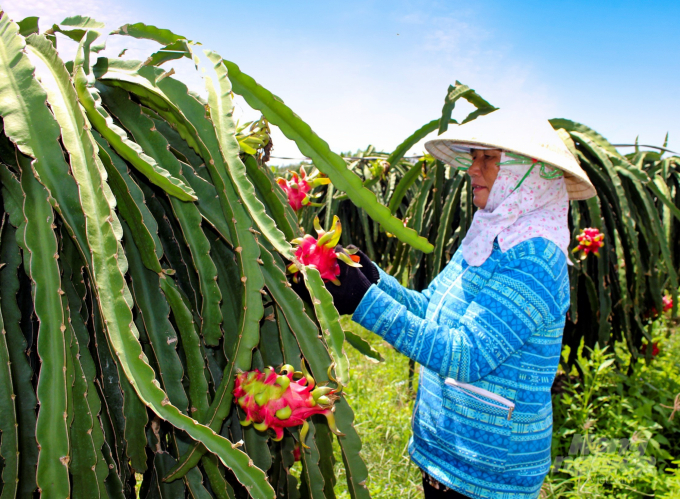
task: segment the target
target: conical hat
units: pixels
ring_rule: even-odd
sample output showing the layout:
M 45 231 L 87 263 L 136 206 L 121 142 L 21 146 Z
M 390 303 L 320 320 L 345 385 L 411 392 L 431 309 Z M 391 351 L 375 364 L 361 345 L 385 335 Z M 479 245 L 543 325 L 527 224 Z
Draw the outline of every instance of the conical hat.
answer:
M 500 149 L 537 160 L 559 169 L 563 172 L 568 193 L 570 200 L 581 200 L 596 196 L 596 191 L 585 172 L 548 121 L 541 120 L 503 110 L 498 110 L 462 125 L 451 125 L 448 131 L 437 138 L 424 143 L 427 151 L 438 159 L 454 166 L 459 166 L 455 159 L 464 154 L 470 154 L 470 149 L 481 148 Z

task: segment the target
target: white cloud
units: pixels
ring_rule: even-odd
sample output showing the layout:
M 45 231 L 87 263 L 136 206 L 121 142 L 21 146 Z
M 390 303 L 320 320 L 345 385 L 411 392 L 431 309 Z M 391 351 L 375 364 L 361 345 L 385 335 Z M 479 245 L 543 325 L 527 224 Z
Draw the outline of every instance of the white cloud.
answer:
M 531 84 L 530 68 L 509 64 L 503 46 L 490 51 L 484 46 L 491 34 L 464 17 L 434 17 L 428 13 L 415 11 L 398 19 L 402 38 L 394 41 L 395 54 L 380 54 L 370 47 L 365 50 L 339 45 L 310 44 L 295 40 L 285 47 L 272 46 L 269 59 L 258 59 L 256 64 L 243 63 L 262 84 L 279 96 L 337 151 L 352 151 L 373 144 L 379 149 L 390 151 L 415 130 L 440 114 L 447 85 L 457 79 L 476 87 L 479 93 L 496 105 L 529 106 L 546 115 L 552 106 L 547 93 Z M 87 15 L 107 24 L 106 32 L 138 17 L 122 6 L 99 0 L 73 0 L 67 3 L 54 0 L 25 0 L 20 4 L 13 4 L 7 12 L 15 19 L 46 13 L 41 19 L 42 30 L 70 15 Z M 115 58 L 122 49 L 127 48 L 126 58 L 144 59 L 159 46 L 153 42 L 120 36 L 108 36 L 106 50 L 99 54 Z M 205 95 L 204 83 L 189 60 L 166 62 L 191 89 Z M 273 129 L 274 156 L 302 157 L 296 145 L 284 137 L 280 131 Z M 259 118 L 259 113 L 249 108 L 241 98 L 237 98 L 235 115 L 243 121 Z M 60 36 L 58 45 L 64 60 L 72 58 L 76 47 L 75 43 Z M 455 115 L 465 116 L 470 109 L 461 103 Z M 416 154 L 423 151 L 422 142 L 413 149 Z
M 471 86 L 493 104 L 500 107 L 529 109 L 534 113 L 546 118 L 553 117 L 556 106 L 546 87 L 541 84 L 530 65 L 511 60 L 508 48 L 499 43 L 490 51 L 487 42 L 493 35 L 470 22 L 447 17 L 433 18 L 422 13 L 412 13 L 400 19 L 407 27 L 399 32 L 406 37 L 406 46 L 394 42 L 396 54 L 374 54 L 367 48 L 365 52 L 330 45 L 312 47 L 302 51 L 287 50 L 285 58 L 272 57 L 267 63 L 266 71 L 256 66 L 252 70 L 263 85 L 275 91 L 336 151 L 354 150 L 373 144 L 380 150 L 390 151 L 417 129 L 440 114 L 447 87 L 457 79 Z M 295 154 L 294 146 L 275 138 L 274 156 L 289 156 Z M 454 118 L 462 119 L 473 107 L 462 101 L 454 111 Z M 412 155 L 422 153 L 424 149 L 422 141 L 411 150 Z
M 5 10 L 15 22 L 29 16 L 39 16 L 41 31 L 49 28 L 52 24 L 61 22 L 66 17 L 77 15 L 89 16 L 110 26 L 116 26 L 126 23 L 127 13 L 120 4 L 98 0 L 70 0 L 66 2 L 57 0 L 21 0 L 23 1 L 10 3 Z
M 251 48 L 234 52 L 232 40 L 226 38 L 213 48 L 227 55 L 267 88 L 280 97 L 337 151 L 353 151 L 373 143 L 379 150 L 390 151 L 415 130 L 440 114 L 447 86 L 457 80 L 471 86 L 494 105 L 505 108 L 526 110 L 545 118 L 563 116 L 582 121 L 605 133 L 611 130 L 611 140 L 634 140 L 635 127 L 649 131 L 640 137 L 657 144 L 662 138 L 652 124 L 616 118 L 616 110 L 612 107 L 608 112 L 602 105 L 585 108 L 557 93 L 544 78 L 541 70 L 516 55 L 500 33 L 491 32 L 469 11 L 459 11 L 455 16 L 434 16 L 431 9 L 414 11 L 392 17 L 395 32 L 390 39 L 381 38 L 376 44 L 339 43 L 330 39 L 308 38 L 294 30 L 270 35 L 271 39 L 261 45 L 267 52 Z M 24 0 L 10 5 L 7 11 L 15 21 L 29 15 L 44 15 L 40 21 L 43 29 L 69 15 L 88 15 L 107 24 L 107 32 L 127 22 L 136 22 L 140 16 L 126 7 L 126 2 L 112 3 L 101 0 Z M 126 58 L 144 59 L 159 46 L 152 41 L 141 41 L 122 36 L 108 36 L 104 55 L 115 58 L 122 49 L 127 48 Z M 189 60 L 166 62 L 191 89 L 205 95 L 204 82 Z M 274 128 L 274 156 L 302 157 L 297 147 Z M 259 113 L 249 108 L 241 98 L 236 98 L 236 116 L 243 121 L 259 118 Z M 59 50 L 65 60 L 71 58 L 75 48 L 74 43 L 60 36 Z M 471 110 L 468 104 L 460 103 L 453 116 L 461 119 Z M 417 154 L 424 151 L 422 141 L 411 152 Z
M 97 0 L 70 0 L 66 2 L 55 0 L 22 0 L 24 1 L 10 4 L 6 11 L 15 22 L 29 16 L 39 16 L 39 25 L 41 33 L 55 24 L 61 23 L 65 18 L 78 15 L 86 16 L 107 24 L 102 34 L 107 42 L 107 47 L 100 55 L 115 57 L 125 48 L 130 47 L 125 57 L 140 58 L 145 58 L 157 44 L 147 40 L 135 40 L 129 37 L 115 36 L 108 36 L 109 32 L 129 21 L 130 13 L 119 4 Z M 73 58 L 77 47 L 77 43 L 58 33 L 57 47 L 63 60 L 69 60 Z

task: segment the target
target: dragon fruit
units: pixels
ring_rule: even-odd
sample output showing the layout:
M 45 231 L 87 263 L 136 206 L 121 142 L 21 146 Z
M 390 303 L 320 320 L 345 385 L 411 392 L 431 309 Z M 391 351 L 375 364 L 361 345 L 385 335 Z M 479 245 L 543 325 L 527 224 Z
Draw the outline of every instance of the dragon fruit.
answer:
M 316 268 L 324 280 L 332 282 L 336 285 L 340 285 L 340 281 L 336 278 L 340 275 L 340 267 L 337 261 L 339 259 L 348 265 L 355 267 L 362 267 L 358 262 L 358 257 L 345 250 L 336 253 L 335 249 L 340 239 L 342 230 L 338 217 L 334 216 L 331 230 L 325 231 L 321 228 L 318 217 L 314 219 L 314 226 L 318 235 L 318 239 L 308 234 L 301 238 L 290 241 L 297 246 L 295 257 L 300 264 Z M 299 269 L 298 263 L 294 262 L 287 267 L 288 272 L 294 274 L 293 278 L 297 283 Z
M 667 295 L 662 295 L 662 312 L 664 313 L 672 309 L 673 305 L 673 301 L 671 296 Z M 655 307 L 651 307 L 651 309 L 644 314 L 643 317 L 644 319 L 648 319 L 651 317 L 656 317 L 660 314 Z
M 586 258 L 590 252 L 599 257 L 599 249 L 604 246 L 604 234 L 595 228 L 584 228 L 577 237 L 579 243 L 577 247 L 572 250 L 573 254 L 579 251 L 583 251 L 579 258 L 582 260 Z
M 312 189 L 320 185 L 330 184 L 330 179 L 326 178 L 314 178 L 316 174 L 308 177 L 303 167 L 301 167 L 299 177 L 296 172 L 292 172 L 290 181 L 284 178 L 278 178 L 276 181 L 286 194 L 290 205 L 297 214 L 304 206 L 317 204 L 311 202 L 311 196 L 309 193 Z
M 671 296 L 667 295 L 662 296 L 663 312 L 666 312 L 672 309 L 673 305 L 673 301 Z
M 302 425 L 300 433 L 300 442 L 306 449 L 305 440 L 309 426 L 306 420 L 313 415 L 320 414 L 325 416 L 332 431 L 338 435 L 344 435 L 337 430 L 333 413 L 335 403 L 343 387 L 333 388 L 326 386 L 316 386 L 315 380 L 307 371 L 303 360 L 302 372 L 296 372 L 290 364 L 282 366 L 278 375 L 273 368 L 269 367 L 262 372 L 257 369 L 237 374 L 233 394 L 239 406 L 245 411 L 246 419 L 240 422 L 244 426 L 251 424 L 259 431 L 273 430 L 275 434 L 274 441 L 283 439 L 284 429 Z
M 660 351 L 657 341 L 652 343 L 652 348 L 651 357 L 653 358 L 657 356 Z M 648 344 L 646 343 L 642 345 L 641 349 L 641 353 L 645 356 L 647 352 L 647 348 Z

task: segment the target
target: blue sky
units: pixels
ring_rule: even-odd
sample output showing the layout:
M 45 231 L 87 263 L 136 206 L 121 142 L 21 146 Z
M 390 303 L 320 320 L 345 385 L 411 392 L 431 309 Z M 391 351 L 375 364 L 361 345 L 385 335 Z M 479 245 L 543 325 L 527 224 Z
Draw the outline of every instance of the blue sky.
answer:
M 27 0 L 4 6 L 14 18 L 48 12 L 49 22 L 67 14 L 88 13 L 114 27 L 122 23 L 141 21 L 170 29 L 200 42 L 236 63 L 283 100 L 337 151 L 354 150 L 372 144 L 388 152 L 419 126 L 439 115 L 447 87 L 457 79 L 471 86 L 497 107 L 524 108 L 546 118 L 564 117 L 590 125 L 614 143 L 633 142 L 638 134 L 642 143 L 661 145 L 666 131 L 670 132 L 669 147 L 680 152 L 680 39 L 677 35 L 680 2 L 662 1 L 633 2 L 537 1 L 352 1 L 336 2 L 284 1 L 233 1 L 121 0 L 72 0 L 66 3 L 55 0 Z M 300 156 L 295 147 L 276 134 L 274 156 Z M 111 51 L 134 44 L 130 40 L 111 37 Z M 254 116 L 242 103 L 238 109 L 244 117 Z M 456 114 L 465 115 L 465 105 Z

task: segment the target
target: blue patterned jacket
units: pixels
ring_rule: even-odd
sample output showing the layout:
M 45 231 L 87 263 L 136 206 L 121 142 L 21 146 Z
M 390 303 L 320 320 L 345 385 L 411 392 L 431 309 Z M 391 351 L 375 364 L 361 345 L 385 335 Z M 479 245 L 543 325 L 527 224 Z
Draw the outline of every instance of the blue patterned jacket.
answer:
M 353 320 L 382 337 L 400 352 L 422 365 L 420 381 L 412 422 L 414 432 L 408 449 L 415 463 L 443 484 L 473 498 L 532 499 L 537 497 L 551 462 L 552 410 L 550 391 L 559 361 L 566 312 L 569 306 L 569 282 L 565 254 L 553 243 L 540 237 L 522 242 L 503 254 L 496 241 L 490 258 L 480 267 L 469 266 L 459 250 L 438 277 L 421 294 L 407 289 L 380 269 L 380 281 L 369 289 L 353 316 Z

